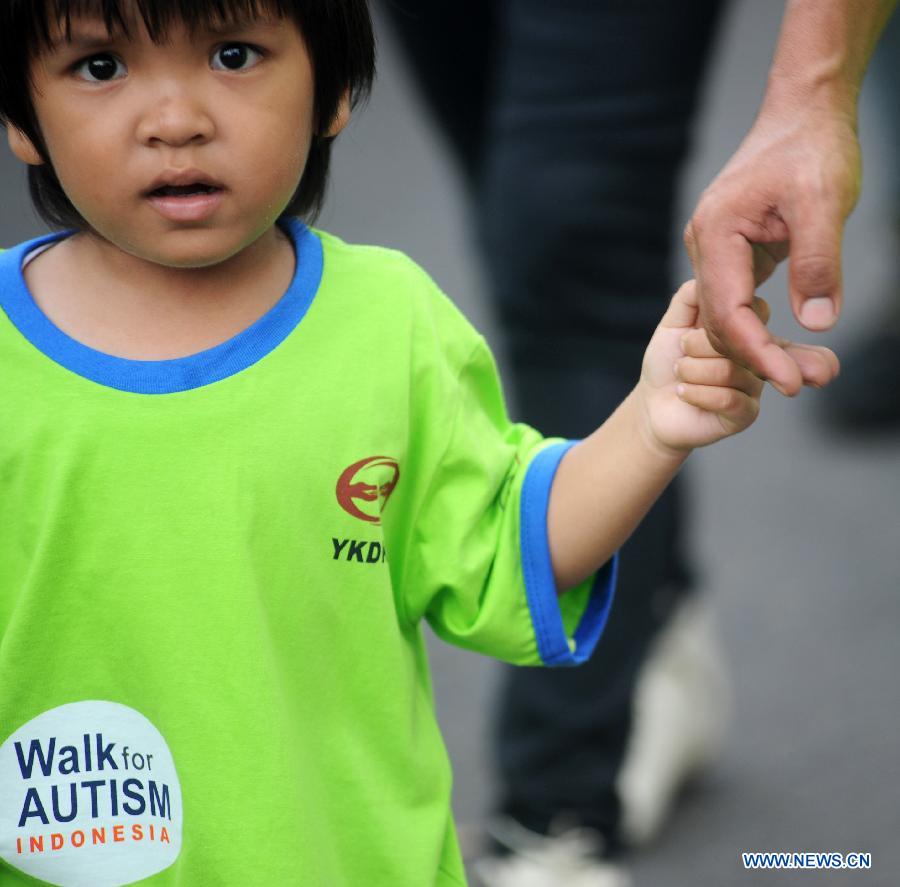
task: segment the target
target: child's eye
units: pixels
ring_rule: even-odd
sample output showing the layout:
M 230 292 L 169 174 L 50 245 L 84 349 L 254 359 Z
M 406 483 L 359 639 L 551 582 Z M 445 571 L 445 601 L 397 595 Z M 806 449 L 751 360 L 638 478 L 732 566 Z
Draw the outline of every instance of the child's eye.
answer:
M 213 56 L 212 67 L 217 70 L 225 70 L 234 71 L 252 68 L 262 59 L 262 53 L 247 44 L 239 43 L 231 43 L 218 48 Z
M 78 63 L 74 69 L 75 73 L 83 79 L 89 82 L 105 82 L 124 77 L 127 72 L 123 63 L 112 55 L 104 53 L 89 57 Z

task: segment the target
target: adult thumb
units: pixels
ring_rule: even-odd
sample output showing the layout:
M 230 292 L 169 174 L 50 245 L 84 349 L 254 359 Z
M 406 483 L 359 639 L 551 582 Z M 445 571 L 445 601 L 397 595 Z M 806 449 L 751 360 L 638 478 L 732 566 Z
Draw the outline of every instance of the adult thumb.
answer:
M 812 331 L 822 331 L 830 329 L 838 319 L 842 305 L 841 249 L 844 223 L 843 215 L 836 207 L 826 208 L 819 206 L 796 216 L 790 227 L 789 285 L 791 306 L 796 319 L 806 328 Z

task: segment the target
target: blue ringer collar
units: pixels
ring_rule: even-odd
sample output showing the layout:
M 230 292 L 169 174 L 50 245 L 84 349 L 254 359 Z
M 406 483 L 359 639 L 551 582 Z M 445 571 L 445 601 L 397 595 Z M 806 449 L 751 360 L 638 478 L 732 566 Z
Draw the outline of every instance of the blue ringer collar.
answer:
M 320 284 L 323 267 L 322 247 L 319 238 L 297 219 L 283 218 L 278 223 L 292 241 L 296 258 L 295 275 L 287 291 L 273 307 L 249 327 L 225 342 L 210 349 L 181 358 L 152 361 L 126 359 L 95 350 L 71 338 L 51 322 L 35 302 L 26 284 L 22 268 L 25 257 L 32 251 L 70 236 L 72 232 L 58 232 L 31 240 L 0 254 L 0 305 L 19 332 L 36 348 L 56 363 L 81 376 L 105 386 L 134 393 L 159 394 L 179 392 L 201 387 L 236 374 L 260 360 L 277 347 L 298 325 L 310 307 Z

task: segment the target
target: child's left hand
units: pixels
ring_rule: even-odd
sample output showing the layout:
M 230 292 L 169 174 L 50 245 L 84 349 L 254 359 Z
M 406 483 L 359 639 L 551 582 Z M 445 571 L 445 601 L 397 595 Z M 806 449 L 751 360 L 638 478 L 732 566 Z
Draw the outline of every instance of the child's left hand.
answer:
M 645 353 L 640 382 L 638 386 L 651 434 L 657 444 L 665 450 L 684 453 L 695 447 L 704 446 L 744 430 L 752 424 L 758 414 L 764 382 L 748 370 L 716 352 L 710 343 L 705 331 L 700 328 L 696 284 L 693 280 L 684 284 L 674 296 Z M 768 321 L 769 309 L 765 301 L 757 296 L 752 308 L 764 324 Z M 837 359 L 829 349 L 816 346 L 814 357 L 836 365 Z

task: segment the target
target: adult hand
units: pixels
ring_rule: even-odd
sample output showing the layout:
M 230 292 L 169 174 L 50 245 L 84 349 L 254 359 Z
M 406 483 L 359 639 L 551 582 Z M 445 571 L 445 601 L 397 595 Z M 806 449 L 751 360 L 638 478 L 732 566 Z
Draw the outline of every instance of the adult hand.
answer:
M 844 222 L 858 199 L 861 181 L 860 149 L 853 119 L 829 109 L 813 107 L 788 114 L 767 114 L 764 110 L 733 157 L 703 194 L 683 235 L 698 283 L 701 320 L 715 349 L 742 364 L 787 395 L 794 396 L 804 384 L 820 387 L 833 380 L 840 368 L 836 358 L 828 349 L 794 344 L 773 336 L 752 309 L 756 286 L 768 278 L 779 262 L 789 256 L 789 294 L 795 318 L 810 331 L 831 329 L 839 314 L 842 300 L 841 249 Z

